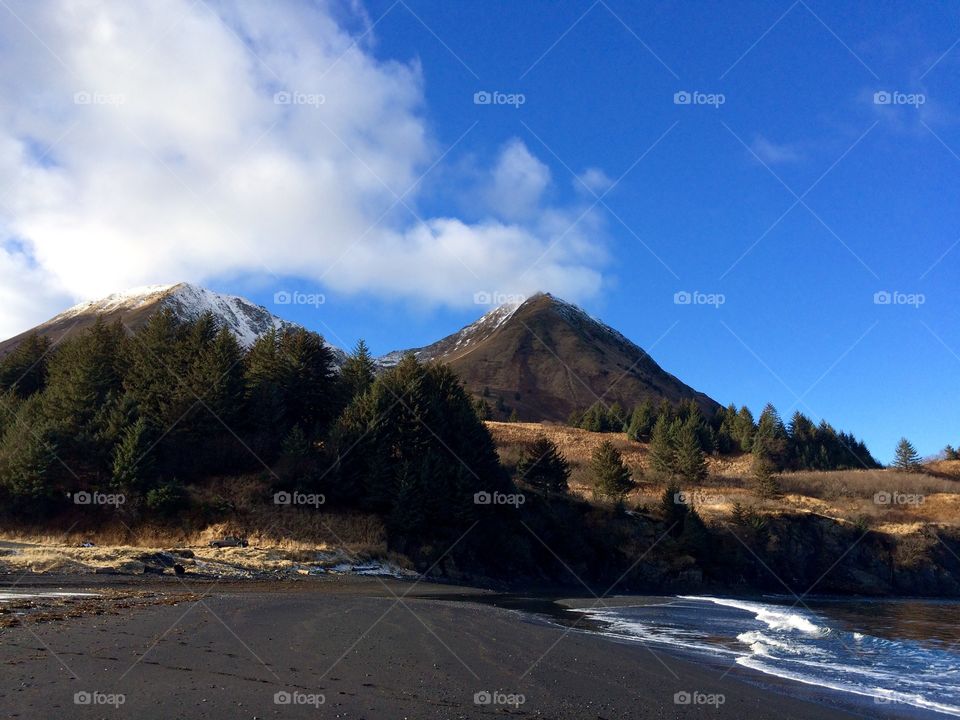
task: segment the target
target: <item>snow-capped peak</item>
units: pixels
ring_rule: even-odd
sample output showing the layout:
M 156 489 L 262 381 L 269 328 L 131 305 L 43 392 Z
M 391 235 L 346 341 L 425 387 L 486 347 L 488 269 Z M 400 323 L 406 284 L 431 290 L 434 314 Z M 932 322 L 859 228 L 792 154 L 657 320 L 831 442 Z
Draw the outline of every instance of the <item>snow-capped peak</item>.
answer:
M 300 326 L 275 316 L 265 308 L 238 296 L 221 294 L 190 283 L 180 283 L 139 287 L 112 294 L 100 299 L 81 303 L 69 309 L 51 321 L 63 320 L 83 314 L 90 315 L 131 312 L 153 305 L 170 310 L 179 318 L 185 320 L 195 320 L 208 312 L 232 332 L 242 346 L 247 349 L 263 334 L 272 329 L 282 330 L 295 328 Z

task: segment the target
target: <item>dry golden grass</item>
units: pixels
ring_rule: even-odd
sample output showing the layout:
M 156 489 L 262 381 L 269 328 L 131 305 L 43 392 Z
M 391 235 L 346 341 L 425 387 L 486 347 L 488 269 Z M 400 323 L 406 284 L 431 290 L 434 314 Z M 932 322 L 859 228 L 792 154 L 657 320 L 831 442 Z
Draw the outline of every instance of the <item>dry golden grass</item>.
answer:
M 303 562 L 316 563 L 319 554 L 341 554 L 358 560 L 387 559 L 404 568 L 407 562 L 387 551 L 385 528 L 381 520 L 374 515 L 324 512 L 268 506 L 252 510 L 237 520 L 212 524 L 190 531 L 151 525 L 129 527 L 120 524 L 103 527 L 91 532 L 39 533 L 27 528 L 0 533 L 0 564 L 15 570 L 41 572 L 91 572 L 99 568 L 135 567 L 139 555 L 173 548 L 190 550 L 195 558 L 183 560 L 185 565 L 193 565 L 197 561 L 227 565 L 243 571 L 268 571 L 289 568 Z M 248 538 L 249 548 L 210 548 L 211 540 L 233 535 Z M 93 543 L 94 547 L 82 547 L 86 543 Z
M 922 524 L 960 525 L 960 461 L 941 461 L 932 463 L 921 472 L 906 473 L 893 470 L 810 472 L 785 473 L 779 477 L 784 495 L 775 499 L 757 498 L 751 473 L 752 458 L 748 453 L 730 457 L 708 457 L 709 477 L 700 486 L 683 488 L 700 514 L 709 520 L 727 518 L 736 504 L 772 512 L 809 512 L 848 522 L 866 521 L 876 528 L 898 533 L 913 531 Z M 540 433 L 555 442 L 571 465 L 571 492 L 588 498 L 593 494 L 589 466 L 591 454 L 600 443 L 609 440 L 615 445 L 640 482 L 627 499 L 629 505 L 654 509 L 660 502 L 666 484 L 651 480 L 647 468 L 648 445 L 631 441 L 622 433 L 595 433 L 567 426 L 548 424 L 487 422 L 506 467 L 513 469 L 528 444 Z M 877 493 L 889 494 L 891 502 L 877 502 Z

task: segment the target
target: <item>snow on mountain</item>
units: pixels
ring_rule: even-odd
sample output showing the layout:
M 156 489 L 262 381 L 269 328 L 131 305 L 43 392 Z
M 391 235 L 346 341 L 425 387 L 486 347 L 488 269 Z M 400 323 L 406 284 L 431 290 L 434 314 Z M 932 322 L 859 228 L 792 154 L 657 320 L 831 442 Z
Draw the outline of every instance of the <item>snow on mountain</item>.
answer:
M 100 299 L 78 304 L 47 322 L 44 326 L 61 325 L 76 318 L 114 315 L 127 316 L 133 314 L 168 309 L 177 317 L 186 320 L 196 320 L 208 311 L 224 326 L 228 328 L 244 348 L 250 348 L 259 337 L 271 329 L 284 331 L 301 327 L 273 314 L 263 307 L 238 296 L 222 294 L 188 283 L 170 284 L 139 287 L 112 294 Z M 327 343 L 328 347 L 334 352 L 336 364 L 341 366 L 347 354 L 341 349 Z
M 157 305 L 157 309 L 169 309 L 179 318 L 186 320 L 195 320 L 208 312 L 233 333 L 243 347 L 248 348 L 264 333 L 271 329 L 281 330 L 299 327 L 274 315 L 263 307 L 252 303 L 241 297 L 222 294 L 188 283 L 157 285 L 134 288 L 109 295 L 103 298 L 78 304 L 54 318 L 51 322 L 66 320 L 81 315 L 105 315 L 120 312 L 130 312 Z
M 399 350 L 393 351 L 377 359 L 377 364 L 382 368 L 387 368 L 396 365 L 406 354 L 411 353 L 420 361 L 425 362 L 443 355 L 468 350 L 471 345 L 484 339 L 500 327 L 521 307 L 522 303 L 511 303 L 498 306 L 485 314 L 473 323 L 463 328 L 456 333 L 428 346 L 407 350 Z

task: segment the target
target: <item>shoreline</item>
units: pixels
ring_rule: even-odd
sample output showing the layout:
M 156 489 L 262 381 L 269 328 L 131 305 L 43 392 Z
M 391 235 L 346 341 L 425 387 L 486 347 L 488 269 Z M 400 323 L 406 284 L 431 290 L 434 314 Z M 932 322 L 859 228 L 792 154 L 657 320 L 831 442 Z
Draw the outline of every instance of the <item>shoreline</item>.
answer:
M 180 716 L 213 718 L 322 717 L 372 718 L 387 717 L 447 718 L 482 717 L 497 713 L 556 718 L 691 718 L 707 712 L 716 718 L 790 718 L 917 717 L 901 708 L 838 703 L 833 693 L 812 688 L 801 697 L 762 674 L 738 667 L 726 674 L 704 662 L 636 643 L 563 627 L 530 610 L 496 606 L 504 596 L 483 589 L 367 578 L 310 579 L 291 583 L 149 583 L 160 592 L 189 590 L 200 596 L 179 601 L 0 630 L 0 659 L 6 670 L 0 701 L 6 717 L 44 717 L 56 712 L 71 717 L 131 717 L 148 720 Z M 117 708 L 74 704 L 77 691 L 125 698 Z M 117 584 L 62 577 L 58 581 L 16 587 L 108 588 Z M 323 697 L 324 703 L 276 705 L 277 692 L 304 699 Z M 688 693 L 691 704 L 675 704 L 676 693 Z M 697 701 L 720 697 L 723 703 L 704 707 Z

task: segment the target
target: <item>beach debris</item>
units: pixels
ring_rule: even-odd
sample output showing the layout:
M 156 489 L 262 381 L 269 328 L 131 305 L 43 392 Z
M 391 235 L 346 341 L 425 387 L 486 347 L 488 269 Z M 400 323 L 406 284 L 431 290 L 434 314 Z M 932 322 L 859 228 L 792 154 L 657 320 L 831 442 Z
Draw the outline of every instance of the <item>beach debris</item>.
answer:
M 227 536 L 222 538 L 216 539 L 210 542 L 210 547 L 218 548 L 231 547 L 247 547 L 248 543 L 247 539 L 233 536 Z

